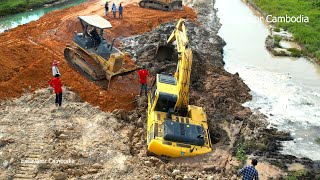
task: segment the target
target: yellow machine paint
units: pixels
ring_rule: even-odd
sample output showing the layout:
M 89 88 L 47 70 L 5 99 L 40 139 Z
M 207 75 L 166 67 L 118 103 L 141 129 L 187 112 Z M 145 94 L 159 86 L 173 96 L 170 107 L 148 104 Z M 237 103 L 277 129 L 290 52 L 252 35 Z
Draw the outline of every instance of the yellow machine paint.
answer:
M 138 67 L 123 68 L 124 60 L 124 54 L 118 49 L 114 45 L 114 39 L 112 42 L 108 42 L 104 37 L 104 30 L 112 28 L 110 22 L 100 16 L 96 15 L 89 15 L 87 16 L 79 16 L 80 23 L 82 28 L 82 33 L 76 33 L 73 39 L 73 46 L 69 45 L 65 48 L 64 53 L 65 58 L 69 64 L 75 66 L 83 72 L 87 74 L 92 80 L 97 81 L 107 79 L 109 83 L 108 84 L 108 88 L 112 77 L 117 75 L 121 75 L 138 69 Z M 97 33 L 95 37 L 92 33 L 94 29 Z
M 184 20 L 180 19 L 177 24 L 175 29 L 170 36 L 167 41 L 169 45 L 176 41 L 176 49 L 178 53 L 178 64 L 175 76 L 161 74 L 157 74 L 156 78 L 148 95 L 148 114 L 147 137 L 148 151 L 160 156 L 176 157 L 187 156 L 193 156 L 210 152 L 212 147 L 208 129 L 207 118 L 205 113 L 201 107 L 189 105 L 189 89 L 192 59 L 192 52 L 188 45 L 188 38 Z

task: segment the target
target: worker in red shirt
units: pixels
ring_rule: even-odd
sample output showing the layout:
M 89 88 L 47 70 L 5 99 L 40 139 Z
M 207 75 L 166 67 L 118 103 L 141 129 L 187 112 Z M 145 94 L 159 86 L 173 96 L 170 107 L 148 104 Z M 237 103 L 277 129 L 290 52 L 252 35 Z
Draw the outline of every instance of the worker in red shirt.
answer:
M 56 106 L 61 107 L 62 99 L 62 84 L 59 78 L 59 74 L 55 74 L 57 75 L 51 80 L 49 84 L 50 84 L 50 86 L 54 88 L 54 91 L 56 95 L 56 99 L 55 102 Z
M 146 97 L 147 95 L 147 77 L 151 75 L 149 73 L 145 68 L 145 66 L 141 66 L 143 67 L 138 71 L 138 75 L 140 79 L 140 96 L 142 96 L 142 91 L 144 90 L 145 92 Z

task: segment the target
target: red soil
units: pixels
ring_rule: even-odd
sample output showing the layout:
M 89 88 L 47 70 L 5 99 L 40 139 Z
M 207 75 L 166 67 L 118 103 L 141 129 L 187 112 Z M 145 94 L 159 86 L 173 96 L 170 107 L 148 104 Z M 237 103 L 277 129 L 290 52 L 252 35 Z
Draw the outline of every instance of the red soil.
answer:
M 72 42 L 73 32 L 82 30 L 76 16 L 82 15 L 97 14 L 105 17 L 104 14 L 103 4 L 98 1 L 85 3 L 63 10 L 54 11 L 45 15 L 38 20 L 18 27 L 7 32 L 0 34 L 0 99 L 7 99 L 21 96 L 25 91 L 29 89 L 33 91 L 39 88 L 47 87 L 51 77 L 51 64 L 54 59 L 60 60 L 59 68 L 62 75 L 61 79 L 64 85 L 69 87 L 74 91 L 80 95 L 83 100 L 106 111 L 111 111 L 115 109 L 123 109 L 130 110 L 134 108 L 133 101 L 139 90 L 139 84 L 135 73 L 119 78 L 115 78 L 111 83 L 111 88 L 107 91 L 99 87 L 92 82 L 88 80 L 68 65 L 63 56 L 63 51 L 67 44 Z M 107 18 L 114 27 L 106 33 L 110 38 L 123 37 L 140 34 L 151 30 L 160 24 L 166 22 L 181 18 L 196 19 L 196 14 L 190 8 L 184 7 L 184 11 L 167 12 L 141 8 L 133 4 L 129 4 L 124 7 L 124 19 L 119 19 Z

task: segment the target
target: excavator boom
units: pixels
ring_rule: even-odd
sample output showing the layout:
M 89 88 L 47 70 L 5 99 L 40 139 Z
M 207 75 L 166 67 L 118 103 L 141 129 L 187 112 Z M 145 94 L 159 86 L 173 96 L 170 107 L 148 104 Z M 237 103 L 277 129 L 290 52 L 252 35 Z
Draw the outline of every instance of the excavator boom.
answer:
M 191 71 L 192 61 L 192 52 L 190 48 L 189 47 L 189 43 L 184 19 L 180 19 L 177 24 L 175 29 L 171 34 L 167 41 L 168 44 L 172 44 L 175 40 L 176 42 L 176 49 L 178 53 L 178 62 L 177 69 L 175 73 L 175 76 L 177 80 L 177 89 L 179 96 L 179 98 L 178 98 L 174 109 L 177 111 L 182 111 L 186 112 L 188 108 L 189 102 L 189 88 Z

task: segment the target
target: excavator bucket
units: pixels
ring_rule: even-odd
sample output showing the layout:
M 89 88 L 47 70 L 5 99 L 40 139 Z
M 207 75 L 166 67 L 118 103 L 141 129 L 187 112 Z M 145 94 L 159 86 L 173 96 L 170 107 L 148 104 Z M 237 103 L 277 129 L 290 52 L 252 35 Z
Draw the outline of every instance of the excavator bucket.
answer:
M 170 45 L 167 44 L 167 36 L 165 34 L 161 34 L 160 37 L 160 41 L 158 45 L 155 58 L 159 61 L 163 61 L 172 59 L 172 56 L 174 52 L 174 46 Z
M 174 50 L 175 49 L 169 46 L 159 46 L 156 54 L 156 60 L 161 61 L 170 60 L 172 59 L 172 55 Z

